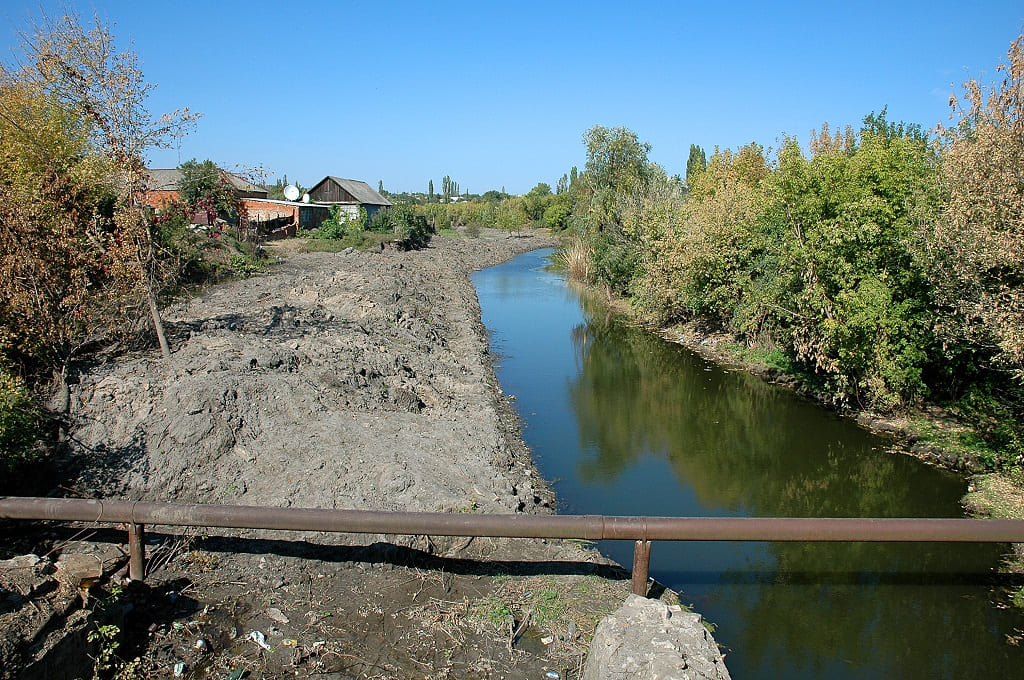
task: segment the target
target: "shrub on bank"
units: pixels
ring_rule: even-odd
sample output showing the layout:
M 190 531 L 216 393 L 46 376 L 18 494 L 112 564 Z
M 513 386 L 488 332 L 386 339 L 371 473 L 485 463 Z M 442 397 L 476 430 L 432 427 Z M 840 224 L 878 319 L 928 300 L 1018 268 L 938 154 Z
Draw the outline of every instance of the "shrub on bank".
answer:
M 332 206 L 330 210 L 330 217 L 323 222 L 318 228 L 309 232 L 309 237 L 317 239 L 333 239 L 338 240 L 350 237 L 355 237 L 363 232 L 367 224 L 367 214 L 365 209 L 360 206 L 358 216 L 351 217 L 348 212 L 338 206 Z
M 6 474 L 32 458 L 40 422 L 40 415 L 28 389 L 22 379 L 0 368 L 0 471 Z
M 429 242 L 433 233 L 425 217 L 417 213 L 411 206 L 398 205 L 390 208 L 387 212 L 400 247 L 405 250 L 420 249 L 426 246 Z

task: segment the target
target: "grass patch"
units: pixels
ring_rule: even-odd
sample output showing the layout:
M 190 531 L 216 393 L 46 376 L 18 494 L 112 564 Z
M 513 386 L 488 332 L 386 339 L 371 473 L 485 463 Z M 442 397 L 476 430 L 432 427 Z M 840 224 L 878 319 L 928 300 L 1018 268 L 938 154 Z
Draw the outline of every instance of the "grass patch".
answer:
M 492 628 L 501 631 L 507 629 L 509 625 L 509 617 L 513 617 L 513 611 L 504 600 L 496 595 L 490 595 L 475 602 L 470 609 L 471 618 L 483 623 Z
M 1001 455 L 994 449 L 972 428 L 949 418 L 939 418 L 917 413 L 908 419 L 908 429 L 920 443 L 955 455 L 957 459 L 966 461 L 975 460 L 981 462 L 988 470 L 994 470 L 999 467 Z
M 470 616 L 478 624 L 502 638 L 509 636 L 509 619 L 520 623 L 529 612 L 531 627 L 545 634 L 563 638 L 565 644 L 582 648 L 588 645 L 600 620 L 620 606 L 628 594 L 629 584 L 625 581 L 607 580 L 594 575 L 578 576 L 542 576 L 520 577 L 502 575 L 492 581 L 493 592 L 470 606 Z
M 748 346 L 742 343 L 728 342 L 720 342 L 716 346 L 734 359 L 737 363 L 774 369 L 790 374 L 799 375 L 798 371 L 784 351 L 778 348 L 770 348 L 758 346 Z
M 971 513 L 999 519 L 1024 519 L 1024 470 L 1018 468 L 1004 472 L 980 475 L 972 478 L 971 489 L 965 496 L 963 502 Z
M 986 474 L 977 476 L 972 479 L 970 489 L 963 499 L 964 506 L 973 514 L 1000 519 L 1024 519 L 1024 470 L 1015 468 L 1007 471 Z M 1024 544 L 1014 544 L 1014 551 L 1005 557 L 1001 566 L 1001 572 L 1015 574 L 1024 574 Z M 1024 608 L 1024 586 L 1006 591 L 1010 605 L 1019 608 Z

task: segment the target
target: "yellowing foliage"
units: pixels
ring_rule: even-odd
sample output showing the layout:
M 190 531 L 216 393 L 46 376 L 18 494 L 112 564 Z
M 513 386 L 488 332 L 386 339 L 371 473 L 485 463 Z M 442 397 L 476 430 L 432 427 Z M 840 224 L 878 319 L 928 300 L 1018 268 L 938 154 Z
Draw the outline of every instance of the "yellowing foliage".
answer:
M 1024 35 L 1012 43 L 1006 63 L 998 68 L 1004 80 L 988 92 L 975 81 L 966 82 L 964 98 L 951 100 L 959 122 L 953 129 L 945 130 L 947 145 L 943 158 L 941 177 L 946 196 L 943 214 L 934 224 L 934 258 L 937 274 L 935 281 L 943 302 L 957 312 L 943 322 L 942 329 L 951 341 L 965 339 L 981 347 L 998 347 L 995 359 L 1024 382 Z

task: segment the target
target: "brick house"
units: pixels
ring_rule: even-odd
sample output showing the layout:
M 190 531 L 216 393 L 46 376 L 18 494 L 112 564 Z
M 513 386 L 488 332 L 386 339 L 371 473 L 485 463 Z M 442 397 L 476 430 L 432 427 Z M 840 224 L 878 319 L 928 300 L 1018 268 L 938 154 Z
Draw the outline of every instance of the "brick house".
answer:
M 179 183 L 182 177 L 182 171 L 174 167 L 173 169 L 147 169 L 145 203 L 153 208 L 160 209 L 180 198 Z M 268 194 L 266 189 L 253 184 L 239 176 L 224 170 L 219 170 L 222 179 L 234 189 L 236 195 L 240 198 L 266 198 Z
M 271 239 L 295 236 L 298 228 L 307 229 L 316 229 L 330 216 L 330 207 L 325 205 L 261 198 L 242 198 L 249 224 L 256 225 L 257 229 Z

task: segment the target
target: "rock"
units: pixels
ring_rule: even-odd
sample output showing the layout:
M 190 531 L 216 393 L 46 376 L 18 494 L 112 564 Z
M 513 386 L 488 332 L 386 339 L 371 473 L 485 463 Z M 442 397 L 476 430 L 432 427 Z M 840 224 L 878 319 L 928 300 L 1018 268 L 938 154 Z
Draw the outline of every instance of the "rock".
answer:
M 22 555 L 6 560 L 0 560 L 0 571 L 6 571 L 18 569 L 32 569 L 39 565 L 43 564 L 45 560 L 37 555 L 33 554 Z
M 72 553 L 64 553 L 56 564 L 58 575 L 65 577 L 70 582 L 76 584 L 87 581 L 100 579 L 103 574 L 103 563 L 101 558 L 95 554 Z
M 289 619 L 280 609 L 273 607 L 266 609 L 267 616 L 274 621 L 283 624 L 289 623 Z
M 596 631 L 583 673 L 583 680 L 636 680 L 651 679 L 731 680 L 714 639 L 702 624 L 700 615 L 683 611 L 678 605 L 669 605 L 657 600 L 651 600 L 631 594 L 621 608 L 601 621 Z
M 25 554 L 6 560 L 0 561 L 0 592 L 9 591 L 15 593 L 18 598 L 30 598 L 53 579 L 48 575 L 51 570 L 49 561 L 34 554 Z

